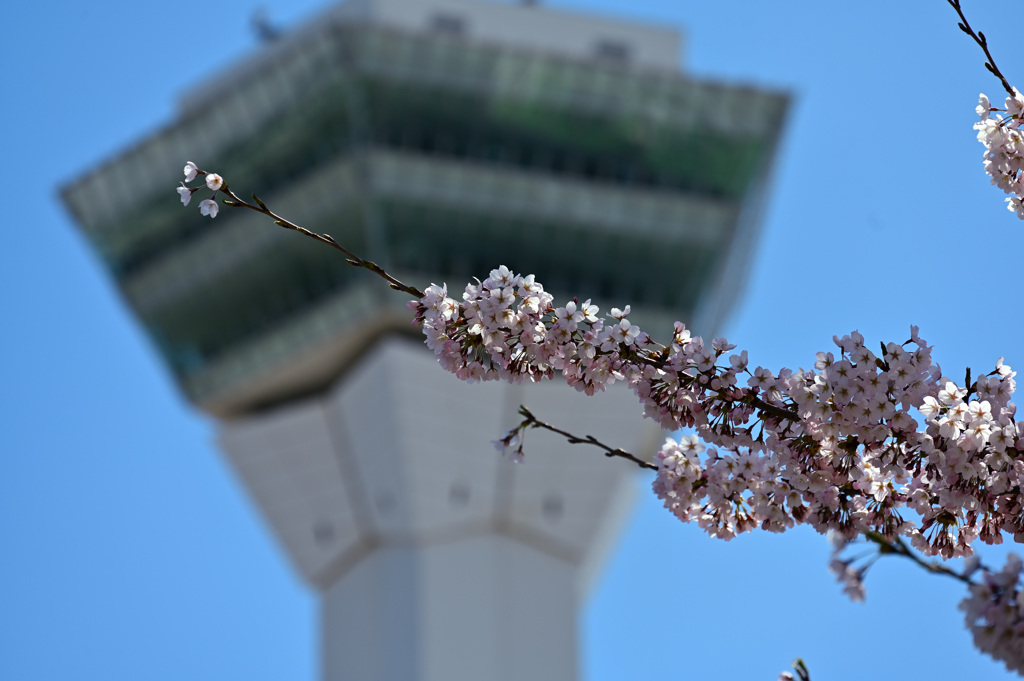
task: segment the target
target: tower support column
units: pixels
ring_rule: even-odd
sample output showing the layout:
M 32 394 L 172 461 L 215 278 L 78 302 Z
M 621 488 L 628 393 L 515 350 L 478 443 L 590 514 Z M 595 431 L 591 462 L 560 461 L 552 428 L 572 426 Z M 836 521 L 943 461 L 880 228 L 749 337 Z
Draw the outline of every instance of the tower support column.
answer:
M 577 678 L 577 606 L 576 571 L 571 564 L 503 535 L 491 533 L 428 545 L 383 547 L 372 552 L 320 596 L 322 681 L 520 681 L 524 679 L 560 681 Z

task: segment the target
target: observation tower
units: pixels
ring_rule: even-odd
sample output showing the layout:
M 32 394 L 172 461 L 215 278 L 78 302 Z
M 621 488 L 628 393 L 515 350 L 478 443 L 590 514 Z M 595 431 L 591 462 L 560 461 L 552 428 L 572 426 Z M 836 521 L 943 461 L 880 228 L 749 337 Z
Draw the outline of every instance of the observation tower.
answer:
M 536 276 L 561 304 L 576 294 L 607 308 L 632 304 L 631 320 L 664 339 L 678 318 L 702 333 L 714 331 L 741 288 L 788 102 L 785 95 L 691 78 L 681 70 L 682 36 L 674 30 L 545 7 L 469 0 L 349 0 L 290 30 L 183 95 L 176 119 L 63 188 L 64 200 L 190 402 L 217 421 L 220 446 L 297 572 L 319 595 L 323 681 L 569 680 L 577 677 L 577 609 L 627 513 L 635 467 L 531 430 L 525 466 L 501 460 L 490 443 L 517 422 L 516 406 L 526 403 L 539 418 L 647 456 L 661 437 L 627 389 L 586 398 L 561 385 L 464 384 L 437 368 L 399 294 L 368 272 L 350 267 L 338 253 L 248 211 L 225 209 L 212 221 L 181 205 L 175 192 L 186 159 L 223 175 L 237 192 L 255 191 L 276 212 L 335 239 L 417 287 L 444 280 L 453 291 L 501 264 Z

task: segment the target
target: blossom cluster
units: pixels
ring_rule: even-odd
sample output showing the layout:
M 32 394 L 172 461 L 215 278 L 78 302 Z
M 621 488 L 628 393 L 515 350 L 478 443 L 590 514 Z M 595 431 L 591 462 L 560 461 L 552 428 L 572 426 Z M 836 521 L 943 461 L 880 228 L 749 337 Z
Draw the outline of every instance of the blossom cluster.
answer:
M 644 414 L 668 429 L 690 429 L 693 434 L 668 440 L 658 453 L 654 491 L 680 520 L 697 522 L 710 536 L 726 539 L 757 528 L 778 533 L 799 523 L 851 537 L 871 531 L 888 538 L 905 537 L 921 552 L 946 558 L 971 555 L 974 540 L 1000 544 L 1002 530 L 1023 538 L 1024 424 L 1014 420 L 1014 372 L 1000 360 L 992 372 L 963 387 L 944 376 L 914 326 L 908 342 L 882 344 L 879 355 L 868 348 L 859 332 L 833 338 L 839 353 L 820 352 L 812 370 L 748 368 L 747 352 L 731 353 L 735 346 L 720 338 L 707 345 L 677 321 L 670 346 L 658 345 L 628 320 L 629 308 L 615 309 L 604 319 L 590 302 L 570 301 L 560 308 L 532 275 L 523 277 L 503 267 L 493 270 L 487 279 L 467 286 L 460 302 L 448 296 L 447 287 L 434 285 L 410 305 L 442 367 L 465 380 L 539 381 L 560 376 L 570 385 L 590 395 L 618 381 L 630 386 L 646 409 Z M 521 440 L 513 429 L 498 445 L 515 458 L 521 458 Z
M 202 215 L 215 218 L 219 211 L 219 205 L 216 201 L 216 193 L 224 187 L 224 179 L 216 173 L 204 173 L 190 160 L 184 167 L 185 181 L 176 189 L 184 206 L 188 205 L 194 192 L 202 188 L 202 185 L 195 187 L 189 187 L 185 183 L 192 182 L 200 174 L 205 174 L 204 183 L 206 187 L 214 192 L 213 198 L 202 200 L 199 205 L 200 211 Z
M 980 566 L 975 560 L 965 569 L 965 576 L 969 576 L 974 572 L 981 572 L 981 581 L 969 586 L 969 596 L 962 601 L 959 607 L 965 614 L 965 622 L 977 648 L 1004 663 L 1008 670 L 1024 675 L 1024 593 L 1020 586 L 1022 563 L 1020 556 L 1010 554 L 1003 569 L 997 572 Z
M 570 301 L 563 307 L 553 308 L 553 298 L 532 276 L 518 276 L 502 266 L 492 271 L 487 280 L 466 286 L 462 304 L 448 297 L 446 286 L 430 285 L 421 300 L 408 303 L 425 329 L 426 343 L 436 354 L 442 366 L 464 380 L 509 380 L 514 382 L 535 381 L 553 377 L 558 372 L 573 386 L 590 395 L 625 377 L 621 370 L 629 370 L 623 361 L 631 347 L 638 349 L 650 340 L 627 320 L 630 308 L 612 310 L 613 322 L 607 325 L 597 316 L 598 308 L 589 302 Z
M 1012 95 L 1007 97 L 1003 108 L 994 108 L 986 95 L 981 93 L 976 111 L 981 119 L 974 126 L 979 141 L 985 146 L 984 165 L 992 183 L 1011 196 L 1007 199 L 1008 209 L 1015 212 L 1019 218 L 1024 219 L 1024 133 L 1020 127 L 1024 120 L 1024 96 L 1014 87 Z
M 829 564 L 829 569 L 843 586 L 843 593 L 853 601 L 864 601 L 866 596 L 866 589 L 863 581 L 867 566 L 856 568 L 852 566 L 856 559 L 840 557 L 850 543 L 849 539 L 843 535 L 835 532 L 830 532 L 829 537 L 833 550 Z
M 818 352 L 812 370 L 750 368 L 747 354 L 720 337 L 707 344 L 676 321 L 670 345 L 659 345 L 628 320 L 629 306 L 602 317 L 591 301 L 572 300 L 559 307 L 534 276 L 521 276 L 502 266 L 464 289 L 460 302 L 449 296 L 446 286 L 433 285 L 409 304 L 441 366 L 464 380 L 540 381 L 559 377 L 578 390 L 591 395 L 618 381 L 627 384 L 640 399 L 646 415 L 670 430 L 688 429 L 690 433 L 667 440 L 656 455 L 655 493 L 679 520 L 696 522 L 711 536 L 726 539 L 756 529 L 780 532 L 801 523 L 830 534 L 835 548 L 830 565 L 851 600 L 864 600 L 864 567 L 839 555 L 853 538 L 871 533 L 902 548 L 904 539 L 924 554 L 947 558 L 973 556 L 973 542 L 1001 543 L 1004 530 L 1024 541 L 1024 422 L 1015 421 L 1015 372 L 999 358 L 992 371 L 962 385 L 944 376 L 915 326 L 904 344 L 889 342 L 872 351 L 858 332 L 835 338 L 836 352 Z M 986 572 L 961 605 L 979 649 L 1006 663 L 1009 669 L 1024 672 L 1024 608 L 1019 560 L 997 574 Z M 495 443 L 500 452 L 522 462 L 525 421 Z

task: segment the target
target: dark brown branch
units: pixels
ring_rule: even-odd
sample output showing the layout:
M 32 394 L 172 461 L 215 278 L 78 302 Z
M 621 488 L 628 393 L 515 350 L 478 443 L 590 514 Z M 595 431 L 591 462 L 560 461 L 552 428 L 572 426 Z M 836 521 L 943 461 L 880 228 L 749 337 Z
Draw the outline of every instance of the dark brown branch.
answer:
M 988 70 L 1000 80 L 1003 87 L 1011 97 L 1016 94 L 1013 88 L 1008 81 L 995 64 L 994 58 L 989 50 L 986 37 L 980 32 L 976 33 L 970 25 L 962 10 L 959 0 L 946 0 L 957 12 L 960 18 L 959 28 L 973 39 L 983 50 L 987 59 L 985 66 Z
M 570 444 L 589 444 L 604 450 L 606 456 L 610 458 L 624 458 L 643 468 L 657 471 L 658 467 L 643 460 L 638 457 L 619 448 L 613 448 L 604 444 L 591 435 L 580 437 L 541 421 L 534 416 L 526 407 L 521 405 L 518 412 L 524 417 L 521 426 L 542 428 L 563 436 Z
M 935 561 L 930 562 L 922 559 L 911 550 L 901 538 L 890 540 L 879 533 L 874 531 L 864 532 L 864 538 L 878 546 L 880 555 L 895 555 L 903 557 L 913 562 L 924 569 L 932 573 L 945 575 L 969 585 L 973 584 L 972 580 L 968 577 L 952 570 Z
M 253 198 L 256 205 L 247 202 L 236 195 L 225 183 L 220 190 L 231 198 L 224 201 L 225 205 L 233 207 L 243 207 L 268 216 L 274 220 L 277 225 L 300 233 L 330 246 L 343 253 L 350 265 L 366 269 L 376 274 L 387 281 L 392 289 L 405 292 L 417 299 L 424 297 L 424 293 L 416 287 L 406 285 L 391 275 L 374 262 L 361 258 L 344 247 L 328 234 L 320 234 L 295 224 L 269 210 L 263 202 L 254 193 Z
M 780 419 L 781 420 L 798 421 L 799 417 L 796 412 L 772 405 L 756 397 L 746 397 L 741 400 L 764 413 Z

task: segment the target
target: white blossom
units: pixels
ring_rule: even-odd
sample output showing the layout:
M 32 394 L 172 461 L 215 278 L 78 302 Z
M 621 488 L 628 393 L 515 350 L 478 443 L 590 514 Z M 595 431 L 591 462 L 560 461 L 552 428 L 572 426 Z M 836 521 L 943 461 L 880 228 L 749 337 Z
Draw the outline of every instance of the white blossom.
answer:
M 202 215 L 207 215 L 212 218 L 216 217 L 219 211 L 219 204 L 212 199 L 207 199 L 200 202 L 199 207 Z
M 189 204 L 192 194 L 193 190 L 187 187 L 183 184 L 177 188 L 182 204 L 186 206 Z

